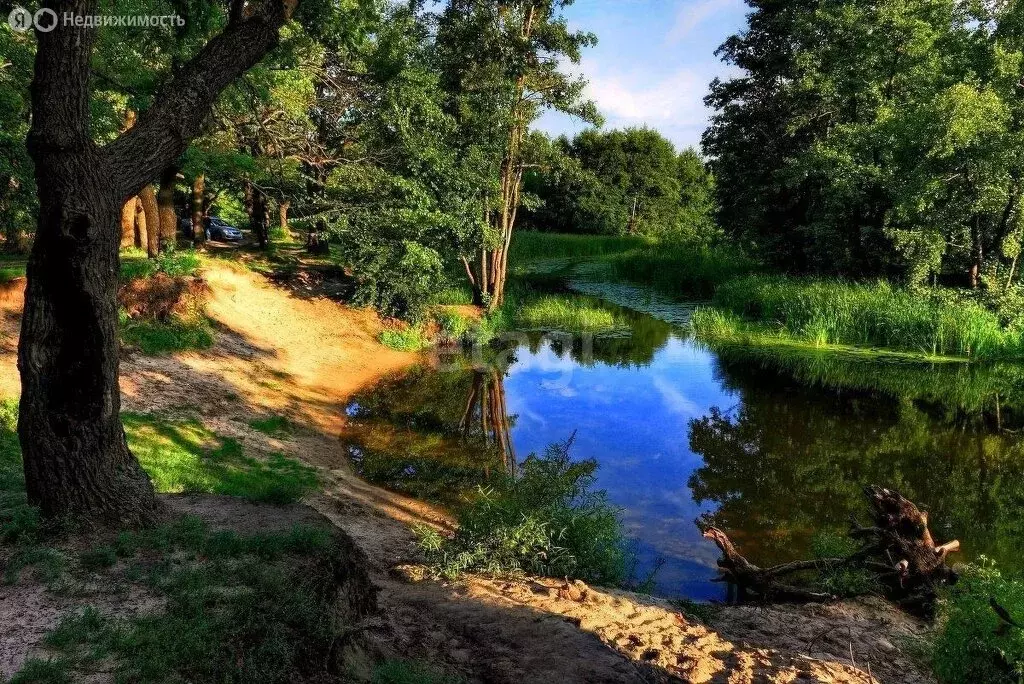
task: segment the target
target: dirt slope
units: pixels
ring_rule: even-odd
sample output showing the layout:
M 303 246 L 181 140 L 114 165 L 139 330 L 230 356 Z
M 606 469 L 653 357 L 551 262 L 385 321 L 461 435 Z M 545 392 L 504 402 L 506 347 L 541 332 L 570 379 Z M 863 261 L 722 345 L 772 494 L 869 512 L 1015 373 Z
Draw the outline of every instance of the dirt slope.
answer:
M 687 619 L 669 604 L 651 598 L 550 580 L 496 581 L 477 577 L 453 587 L 415 579 L 417 558 L 411 523 L 449 524 L 443 512 L 360 481 L 350 469 L 337 437 L 344 429 L 344 404 L 353 393 L 385 374 L 416 362 L 414 356 L 385 349 L 375 341 L 381 322 L 372 314 L 276 285 L 259 275 L 214 259 L 204 272 L 213 292 L 208 311 L 219 329 L 212 350 L 155 358 L 129 355 L 121 361 L 124 409 L 200 416 L 213 431 L 242 439 L 248 453 L 283 451 L 322 469 L 326 490 L 308 502 L 355 539 L 369 556 L 371 578 L 380 586 L 381 615 L 364 627 L 368 642 L 381 654 L 429 661 L 478 682 L 638 682 L 661 681 L 712 682 L 929 682 L 893 644 L 922 627 L 893 617 L 888 611 L 858 605 L 820 608 L 725 609 L 713 629 Z M 0 292 L 0 396 L 17 393 L 16 342 L 20 295 Z M 256 415 L 285 414 L 302 427 L 293 436 L 277 439 L 252 430 L 248 424 Z

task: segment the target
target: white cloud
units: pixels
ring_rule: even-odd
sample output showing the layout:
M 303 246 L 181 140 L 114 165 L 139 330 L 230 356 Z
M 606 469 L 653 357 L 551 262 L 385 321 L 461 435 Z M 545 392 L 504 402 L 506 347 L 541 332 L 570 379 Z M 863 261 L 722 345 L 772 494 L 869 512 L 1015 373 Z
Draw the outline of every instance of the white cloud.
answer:
M 688 398 L 676 387 L 663 377 L 657 376 L 653 376 L 652 381 L 654 386 L 661 396 L 664 403 L 667 409 L 679 415 L 692 418 L 701 416 L 704 412 L 696 403 Z
M 678 43 L 690 37 L 694 30 L 717 14 L 734 11 L 743 4 L 741 0 L 695 0 L 697 1 L 684 3 L 678 10 L 672 27 L 666 37 L 666 42 L 670 45 Z

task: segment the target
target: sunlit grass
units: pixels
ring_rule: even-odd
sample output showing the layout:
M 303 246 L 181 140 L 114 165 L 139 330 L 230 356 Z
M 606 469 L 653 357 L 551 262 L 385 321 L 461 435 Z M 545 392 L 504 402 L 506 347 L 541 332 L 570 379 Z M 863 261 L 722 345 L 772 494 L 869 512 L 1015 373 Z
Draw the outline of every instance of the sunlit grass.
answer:
M 601 257 L 648 247 L 656 243 L 650 239 L 636 236 L 609 236 L 548 233 L 532 231 L 520 231 L 514 233 L 510 248 L 509 262 L 513 264 L 542 259 Z
M 619 318 L 607 308 L 599 305 L 594 299 L 576 295 L 558 294 L 560 295 L 543 295 L 534 299 L 528 299 L 515 309 L 514 319 L 517 325 L 530 328 L 571 332 L 604 332 L 627 327 L 627 323 Z
M 138 348 L 143 354 L 152 356 L 193 349 L 207 349 L 214 344 L 214 333 L 208 319 L 201 314 L 184 318 L 173 317 L 165 322 L 141 318 L 132 318 L 121 310 L 120 315 L 120 338 L 125 344 Z
M 400 329 L 386 329 L 380 332 L 378 339 L 383 346 L 399 351 L 415 352 L 424 350 L 431 344 L 421 326 L 411 325 Z
M 870 284 L 854 284 L 831 280 L 807 280 L 772 276 L 757 276 L 734 280 L 718 287 L 713 300 L 714 306 L 732 315 L 716 317 L 704 312 L 694 324 L 700 334 L 717 337 L 742 333 L 744 321 L 752 321 L 769 330 L 817 345 L 862 345 L 914 352 L 931 356 L 957 356 L 976 359 L 1017 358 L 1024 356 L 1024 342 L 1019 331 L 1002 325 L 997 315 L 964 294 L 953 291 L 912 291 L 881 282 Z
M 228 495 L 272 503 L 289 503 L 297 500 L 316 487 L 318 480 L 314 470 L 281 454 L 272 454 L 266 462 L 246 455 L 238 440 L 218 436 L 197 421 L 164 419 L 153 415 L 128 413 L 122 416 L 130 447 L 151 478 L 158 492 L 167 493 L 197 492 Z

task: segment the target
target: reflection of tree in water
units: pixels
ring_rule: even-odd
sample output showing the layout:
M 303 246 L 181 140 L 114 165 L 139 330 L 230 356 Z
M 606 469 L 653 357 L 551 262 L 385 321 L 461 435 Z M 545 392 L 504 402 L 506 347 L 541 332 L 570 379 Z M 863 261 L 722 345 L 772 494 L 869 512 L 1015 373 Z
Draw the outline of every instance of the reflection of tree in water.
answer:
M 774 373 L 760 365 L 721 360 L 721 379 L 741 394 L 741 402 L 731 410 L 713 409 L 708 415 L 690 422 L 689 447 L 705 461 L 688 481 L 696 501 L 718 504 L 710 522 L 730 532 L 755 562 L 771 563 L 805 555 L 812 535 L 825 527 L 843 531 L 849 515 L 862 510 L 861 486 L 872 483 L 892 487 L 929 509 L 933 532 L 944 539 L 956 537 L 964 543 L 965 559 L 982 552 L 1010 566 L 1020 565 L 1020 539 L 1024 529 L 1024 449 L 1016 433 L 1000 428 L 990 415 L 870 390 L 839 389 L 835 384 L 813 388 L 797 383 L 787 373 Z
M 477 368 L 461 365 L 453 370 L 440 371 L 424 366 L 390 378 L 354 398 L 347 408 L 348 422 L 344 440 L 360 475 L 373 482 L 417 497 L 451 504 L 461 500 L 500 473 L 513 473 L 516 461 L 510 435 L 516 417 L 507 414 L 502 371 L 495 367 Z
M 514 475 L 516 464 L 516 457 L 510 434 L 511 421 L 508 415 L 505 397 L 503 374 L 496 369 L 480 370 L 474 369 L 471 389 L 459 427 L 466 445 L 482 442 L 485 450 L 497 452 L 509 473 Z

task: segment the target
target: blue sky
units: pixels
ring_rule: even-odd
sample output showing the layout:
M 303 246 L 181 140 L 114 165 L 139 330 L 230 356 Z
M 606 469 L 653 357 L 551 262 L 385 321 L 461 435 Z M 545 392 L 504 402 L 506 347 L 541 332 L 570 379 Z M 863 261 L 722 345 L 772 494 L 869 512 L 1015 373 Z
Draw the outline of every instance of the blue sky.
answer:
M 702 101 L 714 76 L 728 76 L 733 71 L 714 56 L 714 51 L 727 37 L 743 28 L 748 7 L 742 0 L 578 0 L 565 12 L 571 28 L 596 33 L 599 45 L 586 51 L 578 69 L 589 81 L 588 96 L 595 101 L 606 119 L 606 129 L 646 125 L 661 132 L 679 147 L 698 146 L 709 115 Z M 553 134 L 573 134 L 585 128 L 582 123 L 560 114 L 546 113 L 536 127 Z

